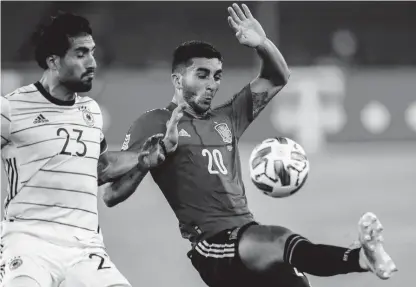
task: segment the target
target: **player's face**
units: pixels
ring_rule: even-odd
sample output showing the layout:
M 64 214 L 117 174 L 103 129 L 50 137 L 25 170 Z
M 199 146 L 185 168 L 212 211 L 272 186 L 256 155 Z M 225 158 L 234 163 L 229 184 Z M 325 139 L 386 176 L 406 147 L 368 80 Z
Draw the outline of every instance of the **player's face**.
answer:
M 58 74 L 59 80 L 68 90 L 75 92 L 86 92 L 92 89 L 92 83 L 97 65 L 94 56 L 95 44 L 91 35 L 87 35 L 70 38 L 69 40 L 71 44 L 65 56 L 60 59 L 60 65 L 58 69 Z
M 191 66 L 187 67 L 182 79 L 183 99 L 198 113 L 203 113 L 210 109 L 212 101 L 217 91 L 218 91 L 222 75 L 222 63 L 219 59 L 213 58 L 214 59 L 200 58 L 194 58 Z

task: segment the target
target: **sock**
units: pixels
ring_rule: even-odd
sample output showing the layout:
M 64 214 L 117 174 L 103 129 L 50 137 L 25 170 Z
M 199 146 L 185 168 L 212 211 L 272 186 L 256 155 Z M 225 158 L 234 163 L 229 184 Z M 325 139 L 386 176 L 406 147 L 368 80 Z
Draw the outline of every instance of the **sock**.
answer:
M 322 277 L 357 272 L 366 272 L 367 270 L 362 269 L 359 264 L 359 253 L 360 249 L 351 249 L 334 246 L 319 244 L 314 244 L 305 238 L 296 234 L 292 234 L 287 240 L 285 244 L 284 255 L 284 261 L 299 269 L 299 271 L 313 275 Z

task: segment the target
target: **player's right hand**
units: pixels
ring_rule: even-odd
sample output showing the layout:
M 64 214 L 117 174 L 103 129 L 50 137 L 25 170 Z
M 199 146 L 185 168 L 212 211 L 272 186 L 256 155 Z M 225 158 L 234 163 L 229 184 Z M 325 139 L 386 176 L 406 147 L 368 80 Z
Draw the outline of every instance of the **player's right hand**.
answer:
M 178 124 L 183 115 L 183 112 L 186 106 L 185 104 L 182 104 L 177 106 L 172 113 L 171 117 L 167 123 L 166 124 L 167 130 L 165 136 L 163 140 L 164 143 L 166 148 L 166 152 L 169 154 L 175 151 L 177 147 L 178 143 Z
M 159 142 L 164 138 L 165 134 L 157 134 L 148 138 L 144 144 L 139 152 L 138 157 L 138 167 L 142 170 L 148 170 L 153 168 L 161 164 L 165 159 L 164 152 Z

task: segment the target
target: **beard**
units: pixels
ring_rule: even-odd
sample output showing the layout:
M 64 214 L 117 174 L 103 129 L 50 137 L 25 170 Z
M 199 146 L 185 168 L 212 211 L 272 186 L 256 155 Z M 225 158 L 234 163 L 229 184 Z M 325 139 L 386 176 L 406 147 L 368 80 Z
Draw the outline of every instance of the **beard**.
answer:
M 68 80 L 66 81 L 61 81 L 61 84 L 67 88 L 69 90 L 73 92 L 81 93 L 90 91 L 92 87 L 92 81 L 85 81 L 85 82 L 78 80 Z
M 206 105 L 202 105 L 198 104 L 197 99 L 197 94 L 187 87 L 187 85 L 184 85 L 183 92 L 183 98 L 186 103 L 193 109 L 195 113 L 202 115 L 206 113 L 211 107 Z
M 196 98 L 197 97 L 193 92 L 185 91 L 183 93 L 183 97 L 186 103 L 198 114 L 203 114 L 209 110 L 210 108 L 210 106 L 204 107 L 201 106 L 197 103 Z

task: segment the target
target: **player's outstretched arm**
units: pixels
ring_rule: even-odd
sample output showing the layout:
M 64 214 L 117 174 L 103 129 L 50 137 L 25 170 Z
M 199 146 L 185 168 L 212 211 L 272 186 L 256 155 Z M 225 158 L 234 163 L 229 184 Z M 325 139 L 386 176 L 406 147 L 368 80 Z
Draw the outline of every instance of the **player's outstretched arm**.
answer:
M 139 185 L 150 169 L 160 165 L 165 160 L 164 135 L 162 134 L 157 134 L 147 139 L 138 153 L 138 161 L 136 165 L 111 183 L 106 185 L 104 191 L 103 200 L 108 207 L 112 207 L 125 200 L 132 195 Z M 129 151 L 121 153 L 130 153 Z
M 97 168 L 98 174 L 98 184 L 101 185 L 105 183 L 113 180 L 121 176 L 126 173 L 138 164 L 139 154 L 135 151 L 127 151 L 123 152 L 119 151 L 108 151 L 100 155 Z
M 273 42 L 268 39 L 260 23 L 255 19 L 246 5 L 242 3 L 242 10 L 237 4 L 233 4 L 228 10 L 229 14 L 228 20 L 229 24 L 234 31 L 240 44 L 253 48 L 256 50 L 262 61 L 260 73 L 250 84 L 253 95 L 253 116 L 255 119 L 270 101 L 287 83 L 290 75 L 289 69 L 282 55 Z
M 105 186 L 103 200 L 109 208 L 122 202 L 132 195 L 135 191 L 149 170 L 161 164 L 166 159 L 164 158 L 176 150 L 178 142 L 178 123 L 183 114 L 184 106 L 178 106 L 173 112 L 171 117 L 166 124 L 166 131 L 165 135 L 161 134 L 154 135 L 146 140 L 139 153 L 138 164 L 129 171 L 113 182 Z

